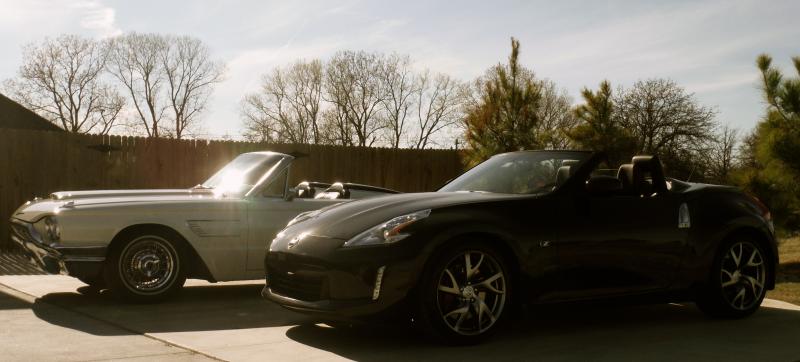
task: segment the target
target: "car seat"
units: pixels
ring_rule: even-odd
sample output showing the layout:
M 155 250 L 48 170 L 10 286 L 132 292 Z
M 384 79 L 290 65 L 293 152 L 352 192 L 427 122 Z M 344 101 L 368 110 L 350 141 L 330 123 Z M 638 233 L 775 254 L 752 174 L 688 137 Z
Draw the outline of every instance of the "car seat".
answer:
M 617 177 L 620 181 L 622 185 L 622 192 L 626 194 L 634 194 L 635 192 L 633 185 L 633 164 L 624 164 L 619 167 L 617 174 Z
M 350 192 L 342 183 L 338 182 L 333 184 L 324 191 L 319 194 L 315 196 L 315 199 L 350 199 Z
M 642 196 L 653 196 L 651 195 L 662 193 L 667 191 L 666 182 L 663 172 L 662 166 L 658 157 L 654 155 L 652 156 L 635 156 L 632 160 L 632 185 L 636 193 Z
M 576 160 L 564 160 L 561 164 L 557 171 L 556 176 L 556 185 L 560 186 L 570 178 L 575 172 L 577 168 L 575 167 L 579 162 Z
M 296 193 L 296 198 L 314 198 L 315 194 L 315 189 L 313 185 L 306 181 L 300 183 L 295 187 Z

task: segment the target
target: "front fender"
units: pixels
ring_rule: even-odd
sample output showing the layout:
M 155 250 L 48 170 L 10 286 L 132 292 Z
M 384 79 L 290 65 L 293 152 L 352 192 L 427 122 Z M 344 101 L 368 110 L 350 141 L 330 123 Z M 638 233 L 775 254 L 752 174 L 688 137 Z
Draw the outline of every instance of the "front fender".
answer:
M 416 271 L 411 280 L 416 285 L 431 262 L 447 247 L 462 241 L 484 241 L 496 247 L 511 265 L 513 272 L 524 271 L 531 257 L 531 253 L 515 236 L 511 227 L 501 220 L 484 216 L 470 217 L 440 213 L 425 221 L 419 233 L 414 234 L 412 242 L 415 249 L 420 250 L 421 257 L 416 259 L 416 265 L 412 270 Z
M 109 247 L 111 243 L 123 230 L 140 225 L 160 225 L 171 229 L 181 235 L 205 265 L 214 280 L 234 280 L 246 278 L 246 267 L 247 247 L 246 243 L 247 231 L 246 209 L 232 204 L 221 207 L 202 207 L 202 205 L 180 205 L 174 208 L 159 206 L 148 210 L 142 206 L 132 207 L 71 209 L 63 211 L 57 215 L 61 229 L 61 244 L 66 247 Z M 221 228 L 214 220 L 222 220 L 229 223 L 235 227 Z M 198 229 L 197 223 L 192 221 L 213 225 L 206 230 Z

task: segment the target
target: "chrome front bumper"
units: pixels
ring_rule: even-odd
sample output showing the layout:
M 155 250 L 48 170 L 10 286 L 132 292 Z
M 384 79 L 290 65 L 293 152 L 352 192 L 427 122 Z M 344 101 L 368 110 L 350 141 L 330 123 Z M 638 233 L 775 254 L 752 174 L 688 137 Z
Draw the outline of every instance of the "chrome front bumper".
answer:
M 99 275 L 105 260 L 106 247 L 66 247 L 58 245 L 46 245 L 34 237 L 33 225 L 17 219 L 11 219 L 11 238 L 26 254 L 34 265 L 46 272 L 52 274 L 63 274 L 78 277 L 84 277 L 91 278 Z

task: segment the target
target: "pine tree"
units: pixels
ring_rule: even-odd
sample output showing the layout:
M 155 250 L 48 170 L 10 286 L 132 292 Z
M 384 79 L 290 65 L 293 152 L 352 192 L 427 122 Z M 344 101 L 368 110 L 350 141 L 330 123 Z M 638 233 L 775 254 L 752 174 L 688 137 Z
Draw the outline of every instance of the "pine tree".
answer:
M 574 112 L 580 123 L 568 134 L 578 147 L 584 149 L 605 152 L 608 158 L 609 164 L 618 165 L 629 159 L 635 150 L 635 140 L 630 134 L 620 123 L 615 113 L 615 108 L 611 86 L 609 81 L 605 80 L 599 84 L 599 89 L 595 92 L 587 88 L 583 89 L 581 93 L 585 103 L 575 107 Z
M 465 118 L 467 148 L 464 152 L 467 164 L 474 165 L 498 153 L 528 149 L 535 149 L 543 146 L 536 131 L 539 121 L 538 110 L 541 98 L 541 89 L 532 72 L 518 63 L 519 49 L 519 40 L 511 38 L 512 51 L 507 64 L 499 64 L 491 68 L 484 77 L 477 81 L 477 99 L 467 107 Z
M 757 64 L 762 74 L 762 89 L 764 98 L 768 105 L 765 130 L 771 137 L 764 137 L 766 152 L 778 159 L 788 167 L 796 174 L 800 174 L 800 57 L 793 57 L 793 63 L 798 74 L 798 78 L 785 78 L 782 73 L 771 65 L 772 61 L 770 56 L 763 54 L 757 58 Z
M 766 111 L 763 119 L 746 141 L 742 156 L 747 163 L 737 176 L 739 184 L 756 195 L 770 207 L 779 225 L 792 229 L 800 228 L 800 185 L 797 181 L 800 177 L 800 57 L 793 57 L 794 66 L 798 74 L 798 78 L 788 78 L 772 65 L 772 59 L 769 55 L 763 54 L 757 58 L 756 64 L 762 74 L 761 84 L 762 94 L 766 103 Z

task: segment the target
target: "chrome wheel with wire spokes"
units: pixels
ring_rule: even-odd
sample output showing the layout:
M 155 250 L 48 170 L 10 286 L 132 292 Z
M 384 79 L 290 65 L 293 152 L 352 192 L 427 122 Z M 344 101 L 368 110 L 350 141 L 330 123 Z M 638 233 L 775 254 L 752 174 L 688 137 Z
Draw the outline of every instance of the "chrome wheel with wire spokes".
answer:
M 765 292 L 766 267 L 763 255 L 756 245 L 747 241 L 742 241 L 733 244 L 723 256 L 720 265 L 720 280 L 723 297 L 730 307 L 742 311 L 749 310 L 761 301 Z
M 465 250 L 450 260 L 439 276 L 437 292 L 437 304 L 440 315 L 446 325 L 455 333 L 468 336 L 479 335 L 487 331 L 496 323 L 503 311 L 506 303 L 506 276 L 503 269 L 497 260 L 490 254 L 480 250 Z
M 159 294 L 168 289 L 177 278 L 179 260 L 177 250 L 166 240 L 156 235 L 146 235 L 135 239 L 128 243 L 122 251 L 120 256 L 119 269 L 120 276 L 126 287 L 132 292 L 139 294 Z

